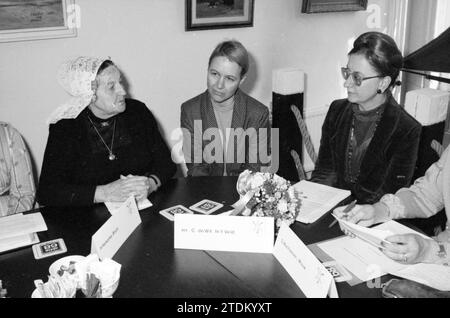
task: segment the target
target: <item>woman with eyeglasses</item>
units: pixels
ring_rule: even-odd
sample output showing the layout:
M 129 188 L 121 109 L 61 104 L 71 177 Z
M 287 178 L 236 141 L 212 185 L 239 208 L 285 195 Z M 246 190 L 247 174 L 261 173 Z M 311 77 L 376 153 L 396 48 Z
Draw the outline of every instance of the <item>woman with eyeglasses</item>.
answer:
M 403 57 L 394 40 L 385 34 L 377 32 L 369 32 L 363 34 L 356 39 L 348 56 L 347 66 L 342 68 L 342 75 L 345 80 L 344 86 L 347 90 L 348 98 L 334 101 L 330 107 L 323 125 L 319 154 L 311 180 L 320 183 L 343 189 L 351 190 L 353 199 L 357 200 L 359 204 L 376 202 L 386 193 L 394 193 L 400 188 L 410 186 L 415 168 L 421 130 L 421 125 L 412 117 L 394 100 L 391 91 L 395 85 L 400 85 L 397 79 L 403 64 Z

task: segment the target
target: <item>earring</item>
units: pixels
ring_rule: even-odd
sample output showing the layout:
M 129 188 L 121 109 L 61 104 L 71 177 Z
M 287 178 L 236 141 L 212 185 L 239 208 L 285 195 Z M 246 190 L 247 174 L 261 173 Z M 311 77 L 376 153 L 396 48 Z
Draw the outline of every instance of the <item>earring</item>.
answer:
M 382 94 L 382 93 L 381 89 L 378 89 L 377 92 L 377 94 Z
M 96 94 L 95 93 L 92 97 L 91 101 L 94 102 L 95 102 L 97 98 Z

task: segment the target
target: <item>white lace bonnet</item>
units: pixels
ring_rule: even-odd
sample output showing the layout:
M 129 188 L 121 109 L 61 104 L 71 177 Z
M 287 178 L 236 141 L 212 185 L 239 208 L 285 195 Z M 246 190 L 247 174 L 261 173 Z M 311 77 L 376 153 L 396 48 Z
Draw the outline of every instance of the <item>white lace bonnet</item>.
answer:
M 72 96 L 69 100 L 57 108 L 50 116 L 47 121 L 47 124 L 53 124 L 62 119 L 72 119 L 77 117 L 90 103 L 94 94 L 91 83 L 95 80 L 98 70 L 102 63 L 109 59 L 102 59 L 84 56 L 81 56 L 74 59 L 62 63 L 57 72 L 57 80 L 58 82 L 68 94 Z

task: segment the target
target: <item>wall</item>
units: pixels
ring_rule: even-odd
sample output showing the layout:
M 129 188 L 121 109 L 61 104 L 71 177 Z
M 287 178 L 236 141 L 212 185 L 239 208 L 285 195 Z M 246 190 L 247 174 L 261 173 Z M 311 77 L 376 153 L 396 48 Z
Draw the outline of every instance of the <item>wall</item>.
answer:
M 369 31 L 381 31 L 386 32 L 386 26 L 388 14 L 387 9 L 387 1 L 368 1 L 368 11 L 309 14 L 301 14 L 301 1 L 281 1 L 285 7 L 279 8 L 274 16 L 278 17 L 276 24 L 279 39 L 273 53 L 273 68 L 296 67 L 301 69 L 306 73 L 305 90 L 305 118 L 316 152 L 318 152 L 321 134 L 321 127 L 329 105 L 333 100 L 346 97 L 346 91 L 343 86 L 344 82 L 341 76 L 341 67 L 347 65 L 347 55 L 355 38 L 360 34 Z M 313 170 L 313 164 L 307 155 L 305 161 L 305 170 Z
M 184 0 L 135 0 L 131 1 L 119 0 L 76 0 L 81 9 L 81 27 L 76 38 L 0 43 L 0 120 L 12 123 L 23 134 L 39 171 L 49 130 L 45 122 L 49 114 L 68 97 L 57 84 L 55 76 L 58 65 L 67 58 L 79 55 L 110 56 L 123 71 L 129 83 L 129 94 L 146 103 L 156 116 L 167 139 L 171 131 L 179 126 L 179 107 L 182 102 L 205 90 L 206 69 L 209 54 L 217 43 L 226 38 L 237 38 L 247 47 L 253 58 L 249 79 L 243 89 L 268 106 L 271 100 L 271 77 L 273 68 L 296 67 L 303 69 L 307 74 L 305 103 L 306 113 L 322 113 L 322 119 L 315 119 L 313 128 L 319 129 L 329 103 L 334 99 L 345 97 L 339 70 L 345 64 L 349 40 L 367 30 L 371 12 L 349 12 L 305 15 L 301 13 L 301 0 L 256 0 L 254 27 L 248 28 L 184 32 Z M 375 24 L 375 28 L 380 30 L 385 27 L 386 5 L 387 0 L 373 0 L 368 2 L 381 12 L 379 25 Z M 313 139 L 317 147 L 320 136 L 316 134 Z

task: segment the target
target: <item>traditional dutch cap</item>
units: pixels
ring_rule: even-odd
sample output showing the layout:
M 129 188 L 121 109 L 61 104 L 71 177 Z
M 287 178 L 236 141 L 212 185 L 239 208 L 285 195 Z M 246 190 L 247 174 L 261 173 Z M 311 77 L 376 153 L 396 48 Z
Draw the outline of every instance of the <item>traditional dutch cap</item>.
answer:
M 53 124 L 62 119 L 72 119 L 77 117 L 85 107 L 89 105 L 95 92 L 92 89 L 92 83 L 96 78 L 98 70 L 102 63 L 109 59 L 101 59 L 93 57 L 81 56 L 65 62 L 59 67 L 57 74 L 57 80 L 58 82 L 68 94 L 72 96 L 70 99 L 59 107 L 52 113 L 47 121 L 48 124 Z

